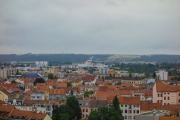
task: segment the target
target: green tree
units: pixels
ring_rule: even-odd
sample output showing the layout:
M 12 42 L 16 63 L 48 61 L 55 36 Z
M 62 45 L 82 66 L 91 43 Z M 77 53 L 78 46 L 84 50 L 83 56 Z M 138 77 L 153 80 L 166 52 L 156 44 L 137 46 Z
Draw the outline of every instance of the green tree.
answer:
M 53 108 L 53 112 L 52 119 L 55 120 L 72 120 L 73 117 L 74 119 L 74 111 L 67 105 L 60 105 L 59 107 L 57 106 L 53 106 L 54 110 Z
M 60 114 L 60 119 L 58 120 L 73 120 L 71 119 L 70 119 L 70 115 L 66 113 L 62 114 Z
M 72 97 L 68 97 L 67 100 L 67 105 L 69 105 L 69 106 L 74 112 L 75 117 L 79 120 L 81 119 L 82 114 L 81 109 L 79 105 L 78 99 L 74 96 L 70 96 Z
M 113 105 L 114 109 L 118 112 L 121 117 L 121 120 L 123 120 L 124 119 L 120 108 L 119 103 L 117 96 L 118 95 L 116 95 L 113 100 Z
M 98 112 L 100 115 L 100 119 L 103 120 L 112 120 L 110 119 L 115 120 L 123 120 L 121 116 L 118 111 L 116 111 L 114 107 L 105 106 L 103 107 L 98 108 Z
M 54 78 L 52 73 L 48 74 L 48 79 L 53 79 Z
M 11 83 L 16 83 L 14 84 L 18 83 L 14 80 L 12 80 Z
M 154 71 L 153 76 L 153 78 L 156 79 L 156 73 Z
M 67 82 L 67 86 L 70 87 L 68 86 L 72 86 L 71 82 Z
M 101 117 L 98 111 L 93 110 L 93 112 L 92 110 L 89 116 L 88 115 L 88 120 L 100 120 Z
M 86 91 L 84 94 L 84 97 L 89 97 L 89 92 Z

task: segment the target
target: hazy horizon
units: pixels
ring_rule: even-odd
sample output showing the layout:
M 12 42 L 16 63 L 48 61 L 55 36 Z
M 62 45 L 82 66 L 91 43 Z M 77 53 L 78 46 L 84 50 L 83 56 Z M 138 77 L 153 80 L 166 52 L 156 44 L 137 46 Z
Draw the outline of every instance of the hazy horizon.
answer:
M 0 54 L 23 54 L 30 53 L 39 54 L 64 53 L 87 54 L 117 54 L 144 55 L 161 54 L 180 55 L 180 4 L 180 0 L 157 0 L 153 1 L 135 0 L 98 0 L 100 1 L 93 0 L 89 1 L 79 0 L 60 0 L 62 1 L 55 0 L 51 1 L 45 0 L 25 0 L 27 1 L 17 0 L 13 1 L 7 0 L 0 0 Z
M 44 55 L 49 54 L 47 55 L 52 54 L 70 54 L 81 55 L 79 54 L 86 55 L 129 55 L 136 56 L 141 55 L 139 56 L 148 55 L 146 56 L 153 55 L 180 55 L 180 54 L 112 54 L 100 53 L 102 54 L 94 53 L 88 53 L 90 54 L 86 53 L 21 53 L 23 54 L 10 53 L 6 54 L 0 53 L 0 55 L 15 55 L 13 54 L 18 55 L 25 55 L 29 54 L 36 55 L 42 55 L 40 54 Z

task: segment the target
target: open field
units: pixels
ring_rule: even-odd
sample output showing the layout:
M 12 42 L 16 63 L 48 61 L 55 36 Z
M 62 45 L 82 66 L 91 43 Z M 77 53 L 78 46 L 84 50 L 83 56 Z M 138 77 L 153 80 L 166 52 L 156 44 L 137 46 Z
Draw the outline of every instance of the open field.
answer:
M 110 59 L 116 59 L 120 58 L 125 59 L 130 59 L 128 60 L 133 59 L 140 58 L 142 56 L 140 55 L 113 55 L 107 58 Z

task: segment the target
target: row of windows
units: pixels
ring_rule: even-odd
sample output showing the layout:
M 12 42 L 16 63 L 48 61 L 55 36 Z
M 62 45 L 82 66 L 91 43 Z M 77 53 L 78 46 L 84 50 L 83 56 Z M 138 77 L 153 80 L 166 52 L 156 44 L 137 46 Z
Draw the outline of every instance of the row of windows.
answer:
M 170 97 L 167 97 L 167 100 L 170 100 Z M 166 97 L 164 97 L 164 100 L 166 100 Z
M 129 110 L 130 111 L 128 112 L 128 110 L 124 110 L 125 111 L 121 110 L 122 114 L 124 111 L 124 113 L 133 113 L 131 112 L 139 114 L 139 110 Z
M 162 97 L 162 94 L 158 94 L 158 97 Z
M 30 97 L 33 98 L 43 98 L 40 96 L 36 96 L 38 97 L 32 96 Z
M 145 83 L 145 81 L 123 81 L 123 83 Z
M 129 105 L 129 107 L 134 107 L 132 106 L 136 107 L 139 107 L 139 105 Z M 121 107 L 125 106 L 123 107 L 128 107 L 128 105 L 121 105 Z
M 86 114 L 82 114 L 82 118 L 87 118 L 89 116 Z
M 161 103 L 162 101 L 163 100 L 158 100 L 157 103 Z
M 162 94 L 158 94 L 158 97 L 162 97 Z M 170 93 L 167 93 L 168 96 Z M 166 93 L 163 94 L 166 95 Z M 180 92 L 179 95 L 180 97 Z
M 82 109 L 82 112 L 88 112 L 88 109 Z

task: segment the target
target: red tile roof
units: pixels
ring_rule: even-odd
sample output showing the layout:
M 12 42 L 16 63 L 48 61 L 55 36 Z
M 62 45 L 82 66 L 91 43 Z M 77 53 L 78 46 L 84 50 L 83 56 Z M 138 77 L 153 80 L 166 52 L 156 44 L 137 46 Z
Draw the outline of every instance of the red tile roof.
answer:
M 120 104 L 139 104 L 140 106 L 140 97 L 119 97 L 118 100 Z
M 0 105 L 0 111 L 12 112 L 10 111 L 14 110 L 14 106 L 8 105 Z
M 180 91 L 180 85 L 169 85 L 164 82 L 159 81 L 161 82 L 156 82 L 156 86 L 157 92 L 169 92 L 176 91 Z
M 46 116 L 48 114 L 38 113 L 34 113 L 32 117 L 31 116 L 31 120 L 32 118 L 38 120 L 38 119 L 42 119 L 43 120 Z
M 96 91 L 96 93 L 95 91 L 96 99 L 101 100 L 108 100 L 106 99 L 110 96 L 114 96 L 119 95 L 119 92 L 115 91 L 110 91 L 106 92 Z
M 54 95 L 58 94 L 65 95 L 67 91 L 64 89 L 51 89 L 53 90 L 49 90 L 49 94 L 53 94 Z

